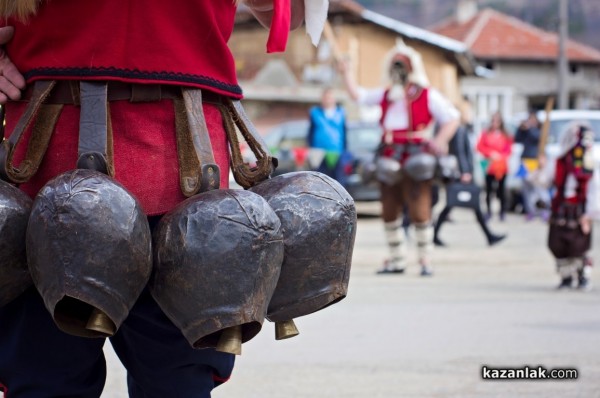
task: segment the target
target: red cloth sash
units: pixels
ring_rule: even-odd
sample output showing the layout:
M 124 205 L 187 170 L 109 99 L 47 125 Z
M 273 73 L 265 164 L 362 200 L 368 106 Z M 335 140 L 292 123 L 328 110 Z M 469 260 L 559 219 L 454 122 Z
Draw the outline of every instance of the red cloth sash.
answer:
M 274 10 L 270 28 L 270 31 L 267 44 L 267 52 L 269 53 L 285 51 L 289 34 L 291 21 L 291 0 L 274 0 Z

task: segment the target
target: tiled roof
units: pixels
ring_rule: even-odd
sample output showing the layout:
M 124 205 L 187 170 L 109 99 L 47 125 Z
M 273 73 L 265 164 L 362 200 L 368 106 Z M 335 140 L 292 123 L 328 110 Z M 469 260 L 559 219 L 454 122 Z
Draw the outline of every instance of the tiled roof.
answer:
M 355 0 L 329 0 L 329 8 L 328 17 L 331 22 L 335 23 L 336 19 L 336 15 L 342 14 L 351 16 L 355 21 L 366 22 L 376 25 L 384 29 L 394 32 L 403 37 L 422 42 L 453 54 L 460 69 L 463 73 L 469 75 L 481 73 L 481 68 L 477 66 L 472 54 L 464 43 L 434 32 L 430 30 L 420 28 L 400 21 L 395 20 L 387 16 L 377 13 L 365 8 Z M 242 4 L 238 9 L 236 16 L 236 24 L 251 23 L 255 24 L 257 23 L 252 16 L 248 8 Z
M 518 19 L 491 9 L 485 9 L 476 14 L 473 18 L 461 24 L 454 20 L 447 21 L 432 28 L 435 32 L 463 42 L 468 46 L 476 58 L 485 59 L 506 59 L 536 61 L 555 60 L 558 54 L 559 39 L 557 34 L 545 31 Z M 567 43 L 567 55 L 569 60 L 590 63 L 600 63 L 600 51 L 569 39 Z

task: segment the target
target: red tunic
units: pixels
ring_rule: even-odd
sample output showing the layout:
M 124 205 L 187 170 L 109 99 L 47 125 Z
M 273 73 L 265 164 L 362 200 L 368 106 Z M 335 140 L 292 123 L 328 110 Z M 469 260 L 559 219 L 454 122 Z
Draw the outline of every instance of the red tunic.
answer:
M 173 0 L 168 2 L 153 0 L 114 0 L 92 1 L 68 0 L 51 0 L 42 2 L 38 13 L 25 24 L 10 20 L 7 24 L 16 26 L 14 38 L 6 47 L 10 57 L 29 82 L 39 79 L 105 79 L 145 83 L 149 82 L 195 86 L 240 98 L 241 90 L 237 84 L 234 61 L 227 44 L 233 28 L 235 9 L 234 1 L 194 0 Z
M 38 13 L 25 24 L 10 20 L 6 24 L 15 26 L 15 36 L 7 46 L 8 55 L 30 83 L 40 79 L 74 79 L 117 80 L 135 83 L 159 83 L 199 87 L 236 98 L 242 95 L 236 79 L 234 61 L 227 45 L 233 26 L 235 7 L 233 0 L 175 0 L 168 2 L 152 0 L 109 0 L 103 1 L 51 0 L 42 2 Z M 115 178 L 140 200 L 143 208 L 149 215 L 162 214 L 184 199 L 179 187 L 173 106 L 170 100 L 149 103 L 111 102 L 110 107 L 114 136 Z M 65 105 L 40 170 L 29 182 L 20 187 L 32 196 L 53 176 L 76 167 L 79 108 Z M 220 115 L 216 107 L 204 106 L 215 158 L 221 169 L 221 187 L 226 187 L 228 180 L 228 149 Z M 7 108 L 7 136 L 25 107 L 25 103 L 8 103 Z
M 417 136 L 413 133 L 426 129 L 432 121 L 433 117 L 429 110 L 428 101 L 428 90 L 415 84 L 410 84 L 406 89 L 406 97 L 408 117 L 409 124 L 407 129 L 393 131 L 393 142 L 401 144 L 412 143 L 419 143 L 425 140 L 421 137 Z M 386 91 L 381 104 L 382 114 L 380 123 L 383 125 L 390 103 L 388 99 L 388 91 Z
M 556 160 L 556 164 L 554 182 L 556 189 L 551 205 L 553 213 L 558 214 L 561 206 L 564 203 L 580 206 L 583 213 L 586 206 L 588 185 L 592 177 L 592 171 L 584 171 L 581 166 L 576 166 L 574 161 L 573 150 L 570 150 L 567 154 Z M 570 173 L 575 177 L 577 184 L 574 196 L 566 197 L 565 192 L 567 178 Z

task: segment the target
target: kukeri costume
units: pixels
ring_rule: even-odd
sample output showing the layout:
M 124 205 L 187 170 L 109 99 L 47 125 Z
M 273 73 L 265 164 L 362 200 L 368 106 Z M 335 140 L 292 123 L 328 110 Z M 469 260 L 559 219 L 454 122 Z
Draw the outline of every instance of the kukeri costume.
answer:
M 5 182 L 0 186 L 3 199 L 14 204 L 1 228 L 9 228 L 19 244 L 12 245 L 15 262 L 1 265 L 13 271 L 16 290 L 1 296 L 0 383 L 10 396 L 40 395 L 98 397 L 106 376 L 101 340 L 88 337 L 109 337 L 127 371 L 130 396 L 209 396 L 213 387 L 228 379 L 233 366 L 233 355 L 221 351 L 240 353 L 233 340 L 249 341 L 260 330 L 284 264 L 284 238 L 303 241 L 293 225 L 281 230 L 285 222 L 267 202 L 288 193 L 271 192 L 269 176 L 276 165 L 241 108 L 233 58 L 227 46 L 236 10 L 234 2 L 203 0 L 163 4 L 138 1 L 93 3 L 55 0 L 41 3 L 37 14 L 25 23 L 9 20 L 15 27 L 15 36 L 5 49 L 29 84 L 22 101 L 6 104 L 6 138 L 0 151 L 1 176 L 36 199 L 32 205 Z M 328 219 L 341 260 L 334 263 L 336 282 L 323 283 L 314 268 L 303 275 L 308 285 L 316 274 L 321 297 L 331 287 L 332 293 L 312 307 L 291 313 L 285 320 L 313 312 L 345 297 L 356 222 L 352 200 L 333 179 L 320 186 L 320 195 L 311 198 L 320 218 Z M 256 166 L 243 165 L 239 151 L 238 130 L 258 158 Z M 254 187 L 262 192 L 226 190 L 230 159 L 235 179 L 246 188 Z M 23 235 L 27 218 L 26 246 L 28 265 L 35 287 L 23 271 Z M 299 176 L 299 202 L 314 174 Z M 287 32 L 285 15 L 273 19 L 285 23 L 273 31 Z M 270 37 L 269 46 L 280 49 L 281 39 Z M 313 255 L 308 253 L 298 264 L 313 264 Z
M 600 209 L 598 193 L 598 170 L 595 170 L 593 155 L 593 132 L 586 126 L 579 124 L 574 124 L 564 134 L 561 140 L 559 157 L 556 161 L 554 184 L 556 189 L 551 204 L 551 213 L 548 240 L 548 246 L 556 260 L 557 270 L 561 278 L 560 288 L 570 287 L 575 281 L 578 288 L 589 288 L 592 266 L 591 259 L 588 255 L 591 245 L 591 221 L 589 231 L 585 231 L 582 222 L 582 217 L 596 218 Z
M 360 89 L 358 103 L 365 105 L 380 105 L 382 111 L 381 122 L 384 132 L 377 162 L 376 176 L 381 183 L 382 218 L 385 224 L 385 233 L 390 252 L 390 257 L 380 272 L 404 272 L 406 257 L 403 235 L 400 233 L 402 208 L 406 205 L 411 222 L 415 225 L 418 255 L 422 276 L 431 274 L 429 261 L 433 243 L 433 227 L 431 223 L 431 191 L 437 163 L 436 158 L 430 152 L 428 146 L 434 135 L 434 122 L 442 124 L 459 118 L 458 111 L 435 89 L 426 87 L 427 82 L 418 54 L 408 47 L 403 45 L 394 47 L 385 63 L 388 67 L 397 63 L 403 64 L 408 70 L 408 81 L 404 84 L 394 84 L 389 88 L 369 89 Z

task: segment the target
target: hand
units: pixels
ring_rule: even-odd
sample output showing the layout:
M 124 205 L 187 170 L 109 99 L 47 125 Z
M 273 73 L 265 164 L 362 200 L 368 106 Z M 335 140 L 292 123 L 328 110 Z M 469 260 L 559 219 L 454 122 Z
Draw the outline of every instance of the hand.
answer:
M 448 143 L 442 139 L 438 136 L 430 141 L 429 141 L 429 142 L 427 146 L 429 151 L 433 154 L 437 156 L 439 156 L 444 155 L 448 153 Z
M 24 78 L 10 59 L 2 46 L 7 43 L 12 39 L 14 32 L 14 28 L 10 26 L 0 28 L 0 104 L 4 104 L 9 100 L 18 100 L 21 96 L 21 90 L 25 88 L 26 83 Z
M 350 70 L 350 63 L 348 59 L 337 59 L 335 63 L 335 67 L 340 74 L 342 75 L 346 75 Z
M 471 182 L 472 180 L 472 174 L 468 173 L 463 173 L 460 178 L 461 182 L 467 184 Z
M 583 214 L 580 218 L 579 222 L 581 227 L 582 232 L 586 235 L 588 235 L 591 231 L 591 218 L 587 215 Z

